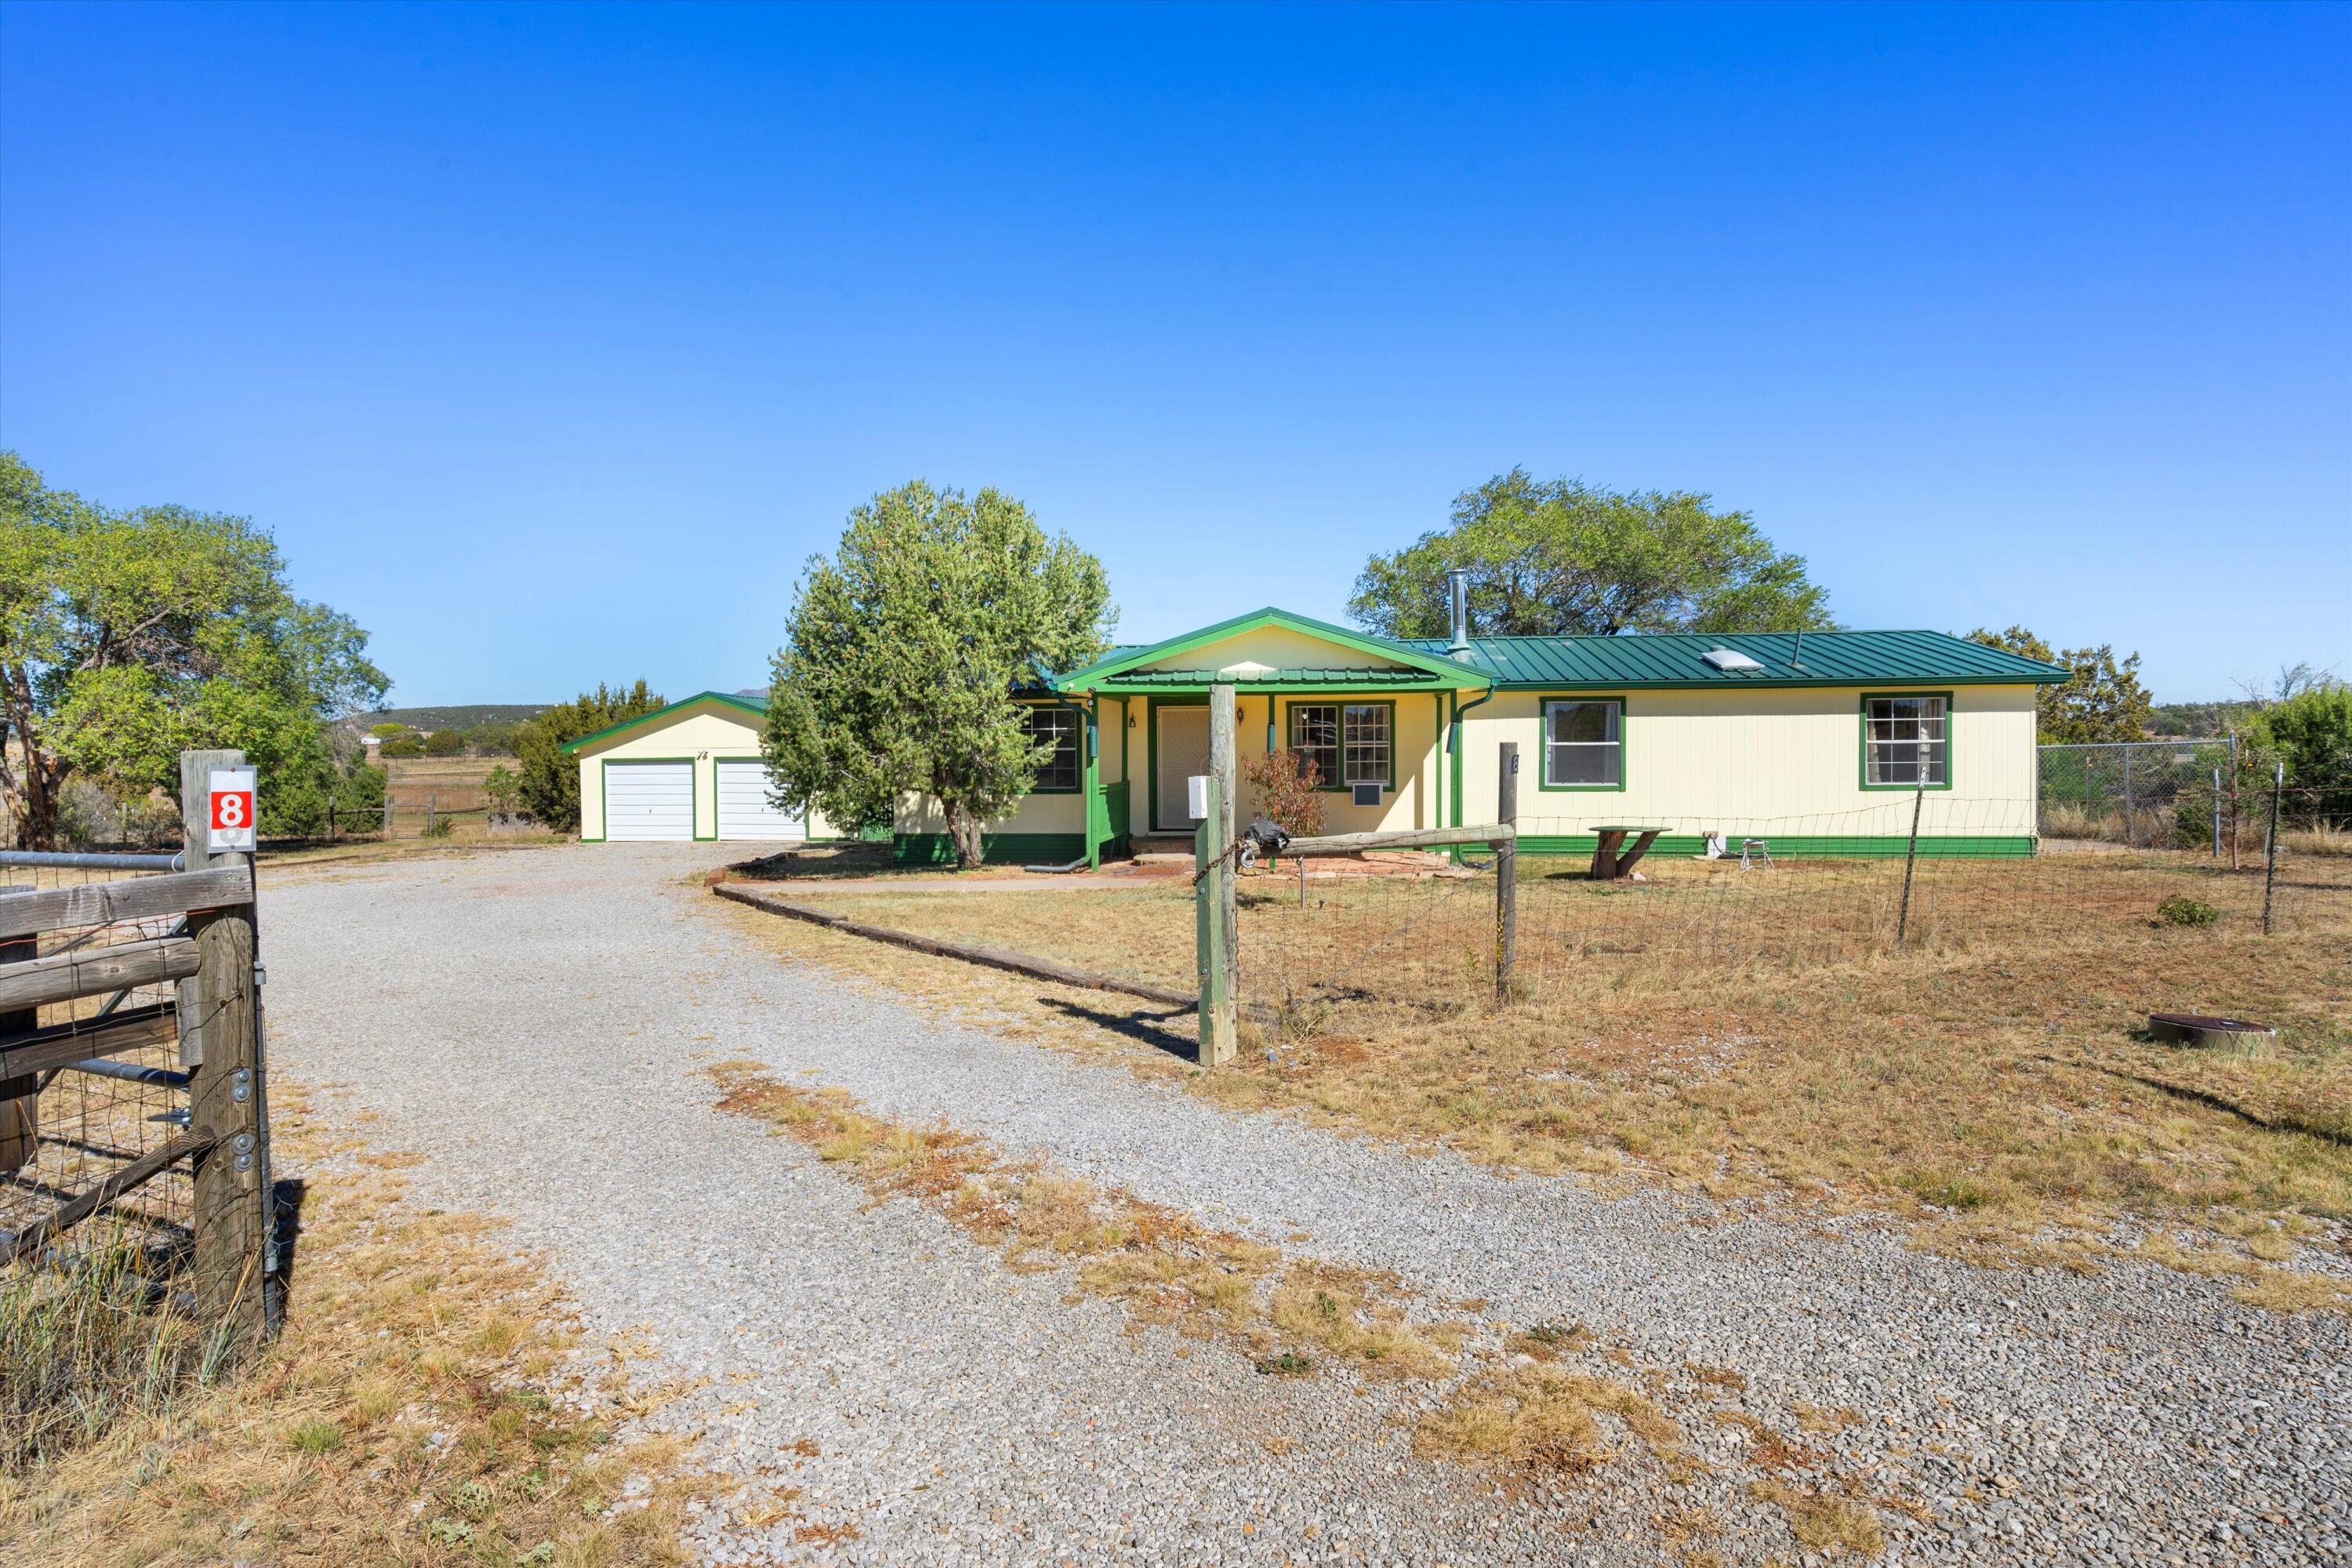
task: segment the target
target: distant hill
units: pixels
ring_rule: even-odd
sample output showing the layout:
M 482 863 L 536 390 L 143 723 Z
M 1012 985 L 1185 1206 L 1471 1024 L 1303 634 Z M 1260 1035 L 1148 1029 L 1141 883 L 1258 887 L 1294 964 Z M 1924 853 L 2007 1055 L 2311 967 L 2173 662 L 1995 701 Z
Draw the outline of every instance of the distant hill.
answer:
M 2219 737 L 2243 724 L 2250 705 L 2242 700 L 2197 703 L 2191 702 L 2160 704 L 2154 706 L 2149 718 L 2149 731 L 2157 737 Z
M 551 704 L 474 704 L 389 709 L 354 715 L 341 721 L 342 726 L 358 733 L 383 722 L 397 722 L 413 729 L 428 731 L 451 727 L 465 730 L 488 723 L 520 723 L 536 717 Z

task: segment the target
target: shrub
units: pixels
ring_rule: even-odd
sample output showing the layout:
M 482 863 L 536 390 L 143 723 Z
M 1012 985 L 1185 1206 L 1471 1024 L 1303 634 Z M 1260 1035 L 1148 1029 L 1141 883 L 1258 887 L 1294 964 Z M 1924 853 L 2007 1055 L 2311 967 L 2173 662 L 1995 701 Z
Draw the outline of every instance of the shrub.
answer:
M 481 787 L 493 814 L 502 816 L 512 815 L 520 787 L 520 777 L 502 763 L 494 766 L 484 778 Z
M 2250 757 L 2261 784 L 2266 785 L 2273 763 L 2284 763 L 2288 790 L 2309 792 L 2287 804 L 2288 819 L 2300 824 L 2352 827 L 2352 684 L 2330 682 L 2305 689 L 2254 714 L 2249 725 Z
M 451 757 L 463 754 L 466 748 L 465 735 L 454 728 L 446 727 L 434 731 L 425 739 L 423 748 L 425 755 L 436 757 Z
M 1269 818 L 1294 837 L 1312 837 L 1323 831 L 1325 797 L 1320 790 L 1321 779 L 1316 764 L 1295 750 L 1282 749 L 1244 760 L 1240 768 L 1244 777 L 1255 790 L 1255 814 Z
M 2215 923 L 2220 918 L 2220 911 L 2212 905 L 2184 896 L 2172 896 L 2158 903 L 2157 913 L 2166 924 L 2182 927 L 2205 927 Z
M 425 745 L 415 738 L 404 735 L 385 742 L 379 749 L 380 756 L 390 759 L 411 758 L 425 755 Z
M 579 762 L 561 750 L 564 743 L 666 706 L 666 700 L 640 679 L 631 688 L 614 689 L 603 686 L 571 701 L 553 705 L 516 732 L 515 748 L 520 763 L 519 794 L 523 807 L 550 829 L 558 832 L 575 832 L 580 826 Z

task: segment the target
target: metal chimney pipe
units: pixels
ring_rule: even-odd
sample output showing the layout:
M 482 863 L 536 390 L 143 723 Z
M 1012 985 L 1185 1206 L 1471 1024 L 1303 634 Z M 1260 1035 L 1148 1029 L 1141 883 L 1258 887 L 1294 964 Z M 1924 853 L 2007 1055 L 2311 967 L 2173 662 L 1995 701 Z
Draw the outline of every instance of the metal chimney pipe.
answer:
M 1448 652 L 1452 654 L 1466 653 L 1469 648 L 1467 616 L 1467 584 L 1468 573 L 1466 569 L 1452 569 L 1447 574 L 1450 605 L 1450 640 Z

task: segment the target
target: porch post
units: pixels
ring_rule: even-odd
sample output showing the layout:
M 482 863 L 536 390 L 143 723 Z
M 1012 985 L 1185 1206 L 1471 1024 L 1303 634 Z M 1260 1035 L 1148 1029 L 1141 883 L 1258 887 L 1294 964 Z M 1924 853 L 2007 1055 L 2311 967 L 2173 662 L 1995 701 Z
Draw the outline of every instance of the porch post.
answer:
M 1097 815 L 1108 824 L 1107 804 L 1100 799 L 1097 700 L 1090 696 L 1082 715 L 1083 772 L 1083 830 L 1086 840 L 1086 857 L 1089 872 L 1099 868 L 1101 838 L 1097 833 Z

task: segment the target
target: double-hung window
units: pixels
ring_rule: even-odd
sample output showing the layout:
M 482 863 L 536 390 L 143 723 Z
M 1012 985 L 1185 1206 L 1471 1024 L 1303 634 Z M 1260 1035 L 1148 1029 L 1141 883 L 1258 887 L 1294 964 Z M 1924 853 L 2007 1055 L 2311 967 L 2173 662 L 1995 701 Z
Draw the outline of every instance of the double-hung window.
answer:
M 1622 701 L 1617 699 L 1549 700 L 1543 703 L 1543 788 L 1622 789 L 1624 783 L 1622 746 Z
M 1024 726 L 1029 740 L 1035 745 L 1052 744 L 1053 750 L 1035 768 L 1032 788 L 1038 791 L 1076 791 L 1081 787 L 1082 770 L 1079 748 L 1079 716 L 1066 709 L 1037 704 L 1025 709 Z
M 1866 787 L 1949 787 L 1948 699 L 1943 695 L 1867 696 L 1864 700 L 1864 782 Z
M 1359 784 L 1377 784 L 1388 788 L 1393 781 L 1393 727 L 1391 704 L 1384 702 L 1362 704 L 1299 703 L 1289 706 L 1289 744 L 1303 761 L 1313 765 L 1323 788 L 1347 788 Z

